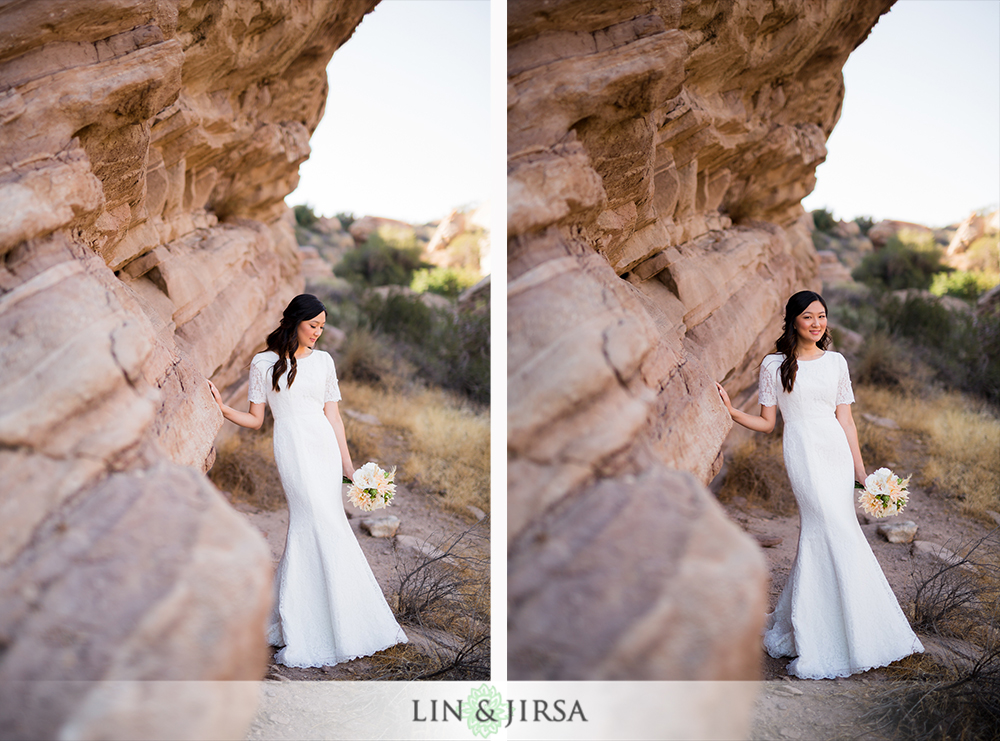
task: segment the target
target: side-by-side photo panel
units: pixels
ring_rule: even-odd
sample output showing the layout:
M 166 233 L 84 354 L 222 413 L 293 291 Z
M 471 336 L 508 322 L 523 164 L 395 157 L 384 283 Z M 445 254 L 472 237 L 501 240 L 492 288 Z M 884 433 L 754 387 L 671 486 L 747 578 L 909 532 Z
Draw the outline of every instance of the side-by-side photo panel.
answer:
M 218 738 L 403 737 L 420 729 L 400 688 L 415 683 L 482 683 L 491 680 L 490 310 L 491 230 L 489 83 L 490 3 L 485 0 L 220 0 L 155 2 L 55 0 L 0 6 L 0 590 L 0 738 Z M 311 698 L 354 698 L 346 706 L 295 699 L 296 690 Z M 367 707 L 352 682 L 363 682 L 379 707 Z
M 999 669 L 993 634 L 1000 513 L 1000 172 L 998 4 L 849 0 L 826 3 L 631 2 L 608 4 L 556 0 L 507 3 L 508 679 L 517 682 L 706 681 L 701 707 L 730 707 L 731 713 L 701 713 L 689 737 L 775 738 L 783 724 L 833 738 L 861 717 L 908 737 L 920 727 L 977 733 L 991 724 L 1000 686 L 973 701 L 943 686 Z M 733 700 L 734 680 L 765 681 L 755 701 Z M 940 690 L 930 705 L 907 687 Z M 861 699 L 847 707 L 832 698 L 841 689 Z M 864 695 L 872 681 L 888 693 Z M 918 152 L 941 151 L 933 165 Z

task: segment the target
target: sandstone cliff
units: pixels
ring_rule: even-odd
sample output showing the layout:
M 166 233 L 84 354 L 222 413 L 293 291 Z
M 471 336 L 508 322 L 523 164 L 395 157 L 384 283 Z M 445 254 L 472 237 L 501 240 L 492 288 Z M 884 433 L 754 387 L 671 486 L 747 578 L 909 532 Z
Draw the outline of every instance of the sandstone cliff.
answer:
M 0 19 L 0 492 L 0 727 L 16 737 L 140 737 L 164 717 L 158 702 L 173 689 L 150 682 L 139 695 L 117 685 L 52 685 L 17 680 L 252 679 L 263 669 L 262 623 L 270 603 L 270 558 L 262 540 L 222 499 L 201 473 L 211 465 L 213 440 L 222 420 L 204 379 L 225 387 L 236 382 L 286 302 L 301 289 L 297 248 L 282 198 L 293 189 L 326 100 L 325 65 L 377 0 L 260 1 L 49 0 L 2 4 Z M 253 704 L 208 684 L 172 707 L 168 716 L 178 736 L 239 735 Z
M 614 3 L 568 0 L 540 3 L 515 0 L 508 4 L 508 423 L 509 656 L 511 679 L 750 679 L 756 677 L 767 571 L 757 549 L 727 519 L 703 486 L 718 470 L 720 446 L 731 425 L 713 383 L 722 380 L 740 404 L 752 398 L 758 362 L 773 344 L 785 299 L 796 290 L 815 286 L 818 263 L 799 201 L 810 192 L 843 99 L 842 65 L 893 0 L 687 2 L 668 0 Z

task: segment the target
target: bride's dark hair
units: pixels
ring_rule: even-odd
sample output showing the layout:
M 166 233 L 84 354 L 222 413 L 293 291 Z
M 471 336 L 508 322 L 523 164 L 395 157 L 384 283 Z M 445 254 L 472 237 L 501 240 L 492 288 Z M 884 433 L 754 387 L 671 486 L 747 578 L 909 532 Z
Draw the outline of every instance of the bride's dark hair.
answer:
M 797 369 L 796 349 L 798 342 L 798 334 L 795 328 L 795 321 L 813 302 L 818 301 L 823 305 L 825 312 L 827 308 L 826 302 L 820 294 L 812 291 L 800 291 L 789 298 L 786 304 L 782 335 L 777 340 L 775 346 L 775 352 L 783 354 L 784 358 L 780 366 L 780 373 L 782 388 L 789 393 L 793 390 Z M 830 343 L 829 328 L 816 344 L 821 350 L 826 350 Z
M 298 348 L 297 330 L 300 323 L 311 319 L 326 311 L 325 306 L 312 294 L 301 294 L 292 299 L 284 311 L 280 325 L 267 338 L 267 349 L 276 353 L 279 357 L 272 370 L 272 386 L 277 393 L 280 389 L 278 383 L 280 377 L 290 365 L 286 387 L 290 388 L 296 376 L 297 366 L 294 354 Z

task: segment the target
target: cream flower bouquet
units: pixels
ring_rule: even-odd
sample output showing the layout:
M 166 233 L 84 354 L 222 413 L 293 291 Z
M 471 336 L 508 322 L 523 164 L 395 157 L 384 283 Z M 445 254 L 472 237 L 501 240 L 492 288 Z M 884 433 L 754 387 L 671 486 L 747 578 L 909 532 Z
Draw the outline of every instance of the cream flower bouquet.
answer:
M 865 512 L 877 518 L 881 518 L 899 514 L 908 502 L 907 486 L 910 478 L 902 479 L 887 468 L 878 468 L 874 473 L 867 476 L 864 487 L 855 482 L 855 488 L 863 489 L 858 500 Z
M 348 492 L 348 499 L 353 505 L 364 511 L 371 511 L 389 506 L 395 494 L 395 486 L 394 482 L 395 468 L 388 472 L 381 469 L 375 462 L 369 462 L 354 472 L 353 480 L 344 477 L 344 483 L 350 483 L 351 487 Z

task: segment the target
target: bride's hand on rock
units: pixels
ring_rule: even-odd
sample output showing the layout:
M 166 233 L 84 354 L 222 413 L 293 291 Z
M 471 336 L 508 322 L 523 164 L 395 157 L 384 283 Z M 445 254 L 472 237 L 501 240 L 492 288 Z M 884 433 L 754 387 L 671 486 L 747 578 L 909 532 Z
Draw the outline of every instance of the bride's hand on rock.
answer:
M 720 383 L 716 382 L 716 386 L 719 392 L 721 398 L 727 410 L 730 414 L 732 416 L 733 407 L 730 399 L 726 391 Z
M 216 402 L 219 406 L 222 410 L 223 403 L 220 392 L 212 381 L 208 380 L 209 387 Z

